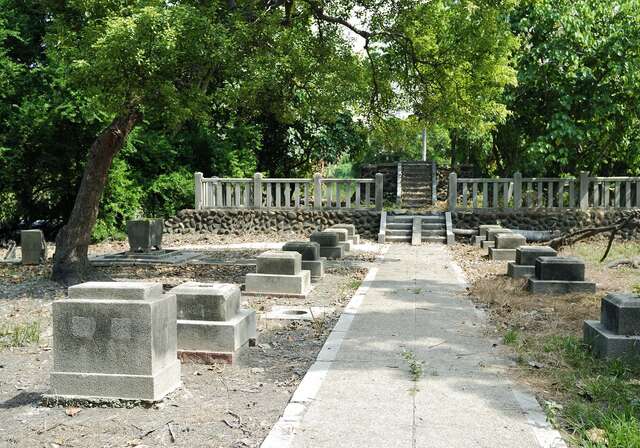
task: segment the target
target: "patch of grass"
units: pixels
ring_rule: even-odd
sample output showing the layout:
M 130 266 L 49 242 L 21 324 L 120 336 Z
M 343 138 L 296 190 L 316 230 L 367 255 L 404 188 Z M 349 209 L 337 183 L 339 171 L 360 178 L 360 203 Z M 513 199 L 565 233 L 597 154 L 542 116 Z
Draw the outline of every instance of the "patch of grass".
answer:
M 40 321 L 36 321 L 26 324 L 4 325 L 0 327 L 0 347 L 22 347 L 38 343 L 40 339 Z
M 357 290 L 361 285 L 362 284 L 362 280 L 358 279 L 350 279 L 348 283 L 348 287 L 353 290 Z
M 514 329 L 510 329 L 504 334 L 503 339 L 503 343 L 507 345 L 514 345 L 518 342 L 519 336 L 519 334 L 517 330 Z
M 640 284 L 636 284 L 638 285 L 634 285 L 632 288 L 633 293 L 638 294 L 640 294 Z
M 580 242 L 571 247 L 571 251 L 574 255 L 578 256 L 588 262 L 595 263 L 599 263 L 601 258 L 605 251 L 607 242 L 604 240 L 599 240 L 593 241 Z M 614 241 L 610 252 L 605 263 L 616 259 L 636 257 L 640 251 L 640 242 L 632 241 Z
M 424 371 L 423 366 L 425 362 L 418 360 L 413 352 L 408 350 L 404 350 L 402 354 L 403 358 L 407 362 L 411 376 L 413 381 L 416 382 L 423 376 Z

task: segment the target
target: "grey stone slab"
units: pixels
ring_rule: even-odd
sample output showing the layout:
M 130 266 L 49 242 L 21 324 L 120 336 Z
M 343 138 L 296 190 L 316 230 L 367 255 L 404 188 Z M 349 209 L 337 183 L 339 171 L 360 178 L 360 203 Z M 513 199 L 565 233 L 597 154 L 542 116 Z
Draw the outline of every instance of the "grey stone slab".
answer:
M 310 290 L 310 271 L 301 270 L 298 274 L 292 275 L 256 274 L 251 273 L 246 275 L 245 282 L 245 293 L 267 295 L 276 295 L 281 294 L 295 296 L 306 296 Z
M 535 264 L 535 277 L 539 280 L 553 280 L 576 281 L 585 281 L 585 263 L 581 260 L 575 257 L 537 257 Z
M 361 239 L 360 236 L 361 235 L 355 234 L 357 235 L 353 235 L 352 238 L 353 244 L 360 244 Z
M 140 220 L 131 220 L 127 222 L 127 234 L 130 247 L 130 250 L 134 252 L 147 252 L 153 249 L 161 249 L 162 245 L 162 238 L 164 222 L 160 219 L 144 219 Z
M 528 283 L 528 291 L 535 294 L 557 294 L 580 293 L 596 293 L 596 284 L 591 282 L 583 281 L 544 280 L 540 280 L 532 278 L 529 278 Z
M 487 241 L 495 241 L 495 236 L 500 234 L 513 233 L 510 229 L 500 228 L 495 228 L 491 229 L 487 229 Z
M 310 272 L 312 282 L 316 282 L 320 280 L 324 277 L 324 259 L 314 260 L 302 261 L 302 269 Z
M 583 327 L 584 342 L 590 346 L 593 354 L 597 357 L 608 359 L 632 357 L 636 357 L 640 356 L 640 336 L 633 336 L 619 335 L 612 332 L 606 328 L 599 321 L 585 321 Z
M 348 236 L 348 231 L 345 229 L 327 228 L 329 229 L 325 229 L 325 232 L 334 233 L 336 234 L 338 238 L 338 242 L 344 243 L 344 242 L 348 241 L 349 237 Z
M 302 258 L 300 253 L 291 251 L 279 251 L 271 250 L 258 255 L 256 262 L 257 266 L 255 271 L 260 274 L 289 275 L 294 275 L 300 273 L 301 269 L 301 264 Z
M 537 258 L 542 256 L 547 257 L 552 257 L 557 256 L 557 252 L 552 248 L 548 246 L 521 246 L 516 249 L 516 264 L 520 265 L 535 266 L 535 262 Z
M 242 309 L 232 318 L 224 322 L 220 321 L 184 320 L 180 318 L 177 322 L 177 347 L 179 351 L 210 353 L 232 353 L 237 351 L 251 339 L 256 338 L 256 315 L 254 310 Z
M 495 247 L 495 242 L 493 241 L 484 240 L 486 241 L 481 241 L 481 248 L 483 249 L 487 249 Z
M 507 275 L 512 278 L 517 279 L 535 277 L 535 266 L 531 265 L 532 266 L 526 265 L 520 265 L 515 262 L 509 262 L 507 268 Z
M 163 291 L 162 284 L 153 282 L 87 282 L 68 288 L 69 299 L 119 300 L 146 300 L 161 295 Z
M 177 320 L 221 321 L 226 321 L 236 316 L 240 309 L 240 299 L 241 295 L 239 286 L 227 283 L 211 283 L 187 282 L 172 289 L 170 292 L 176 295 L 177 301 Z
M 503 249 L 489 248 L 489 256 L 491 260 L 496 261 L 515 261 L 516 255 L 515 249 Z
M 340 242 L 336 245 L 343 247 L 344 251 L 345 254 L 351 251 L 351 243 L 350 241 L 346 241 L 344 242 Z
M 36 265 L 44 263 L 47 258 L 47 251 L 46 244 L 42 230 L 23 230 L 21 233 L 21 238 L 22 264 L 27 265 Z
M 635 336 L 640 336 L 640 296 L 635 294 L 610 293 L 601 301 L 601 321 L 603 326 L 608 330 L 618 335 Z
M 481 243 L 486 240 L 486 236 L 482 236 L 476 235 L 474 236 L 473 237 L 473 245 L 476 246 L 481 246 Z
M 487 238 L 487 232 L 492 229 L 500 229 L 503 227 L 497 224 L 491 224 L 489 225 L 480 225 L 479 228 L 479 236 Z
M 343 246 L 325 247 L 320 247 L 320 253 L 321 257 L 324 257 L 328 259 L 340 259 L 344 257 L 345 253 L 345 249 Z
M 496 243 L 495 247 L 498 249 L 515 249 L 521 246 L 526 245 L 526 238 L 518 234 L 513 233 L 509 234 L 497 234 L 494 239 L 495 243 Z
M 320 259 L 320 246 L 317 242 L 309 241 L 292 241 L 284 244 L 282 248 L 283 251 L 291 251 L 300 253 L 303 261 L 312 261 Z
M 338 234 L 333 232 L 322 231 L 320 232 L 313 232 L 310 237 L 310 241 L 320 243 L 321 248 L 326 247 L 336 247 L 339 241 L 338 238 Z
M 332 226 L 328 229 L 342 229 L 347 230 L 348 234 L 348 238 L 351 239 L 357 234 L 355 225 L 351 224 L 337 224 Z

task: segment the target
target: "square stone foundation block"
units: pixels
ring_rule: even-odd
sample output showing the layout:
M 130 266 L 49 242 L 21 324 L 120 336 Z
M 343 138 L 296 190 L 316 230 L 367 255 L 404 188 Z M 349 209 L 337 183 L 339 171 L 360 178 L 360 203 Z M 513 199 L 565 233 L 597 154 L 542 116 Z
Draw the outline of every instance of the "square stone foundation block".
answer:
M 301 272 L 301 264 L 302 258 L 300 253 L 292 251 L 281 251 L 271 250 L 258 255 L 256 272 L 260 274 L 289 275 L 295 275 Z
M 526 278 L 530 278 L 535 276 L 535 266 L 531 265 L 520 265 L 515 262 L 509 262 L 507 268 L 507 275 L 512 278 L 517 279 Z
M 351 251 L 352 246 L 350 241 L 347 241 L 343 242 L 339 242 L 338 245 L 339 246 L 343 247 L 344 251 L 345 254 Z
M 172 289 L 170 292 L 176 295 L 177 301 L 177 318 L 180 320 L 225 321 L 231 319 L 239 312 L 241 295 L 239 286 L 227 283 L 211 283 L 187 282 Z
M 583 281 L 542 280 L 529 278 L 527 287 L 529 292 L 536 294 L 558 294 L 581 293 L 596 293 L 596 284 L 591 282 Z
M 503 228 L 500 225 L 496 224 L 491 224 L 487 225 L 480 225 L 479 228 L 479 236 L 487 238 L 487 232 L 492 229 L 499 229 Z
M 481 248 L 484 249 L 494 248 L 495 246 L 495 242 L 493 241 L 484 240 L 486 241 L 481 241 Z
M 487 230 L 487 241 L 495 241 L 495 239 L 496 235 L 510 233 L 508 234 L 513 233 L 512 230 L 508 229 L 500 228 L 496 228 L 492 229 Z
M 499 234 L 495 236 L 495 247 L 498 249 L 515 249 L 521 246 L 526 245 L 526 238 L 518 234 L 513 233 L 509 234 Z
M 237 315 L 227 321 L 221 322 L 194 320 L 177 320 L 178 353 L 185 352 L 191 355 L 201 354 L 203 360 L 209 359 L 223 353 L 231 354 L 236 352 L 251 340 L 256 338 L 256 315 L 254 310 L 242 309 Z
M 339 242 L 337 233 L 330 232 L 324 231 L 319 232 L 313 232 L 310 237 L 310 241 L 318 243 L 321 247 L 333 247 L 337 246 L 338 242 Z
M 486 237 L 484 236 L 475 235 L 474 237 L 473 235 L 473 245 L 476 246 L 481 246 L 481 243 L 486 240 Z
M 324 260 L 316 260 L 302 261 L 302 269 L 310 272 L 312 282 L 317 282 L 324 277 Z
M 575 257 L 537 257 L 535 264 L 536 279 L 543 280 L 581 281 L 585 281 L 585 265 L 583 261 Z
M 515 261 L 516 254 L 514 249 L 503 249 L 489 248 L 489 256 L 491 260 L 496 261 Z
M 299 274 L 293 275 L 254 274 L 251 273 L 246 275 L 245 284 L 245 293 L 252 295 L 277 295 L 295 297 L 306 297 L 310 290 L 310 271 L 302 270 Z
M 348 234 L 348 239 L 352 239 L 355 234 L 356 236 L 356 229 L 355 225 L 351 224 L 334 224 L 336 225 L 332 225 L 329 229 L 342 229 L 347 230 Z
M 317 242 L 307 241 L 291 241 L 293 242 L 288 242 L 283 245 L 282 250 L 285 251 L 297 252 L 300 253 L 302 261 L 319 260 L 320 258 L 320 246 Z
M 520 265 L 526 265 L 535 266 L 536 259 L 542 256 L 551 257 L 557 256 L 557 252 L 552 248 L 548 246 L 522 246 L 516 249 L 516 263 Z
M 23 265 L 37 265 L 46 262 L 47 256 L 47 251 L 46 244 L 42 230 L 23 230 L 21 233 L 21 245 L 22 257 L 21 261 Z
M 352 240 L 353 244 L 360 244 L 361 239 L 359 234 L 356 234 L 352 236 Z
M 345 229 L 327 228 L 329 229 L 325 229 L 325 232 L 331 233 L 335 233 L 336 234 L 338 238 L 338 242 L 345 242 L 349 240 L 349 235 L 347 230 Z
M 163 220 L 159 219 L 144 219 L 140 220 L 133 220 L 127 221 L 127 234 L 131 252 L 147 252 L 154 248 L 157 249 L 161 249 L 162 243 L 163 226 L 164 226 Z
M 640 296 L 633 294 L 609 293 L 601 302 L 601 323 L 607 330 L 619 335 L 634 336 L 640 336 Z
M 593 353 L 596 357 L 608 359 L 640 356 L 640 336 L 630 336 L 618 335 L 605 328 L 599 321 L 585 321 L 583 327 L 584 342 L 590 346 Z
M 320 247 L 320 256 L 329 259 L 340 259 L 344 257 L 345 253 L 345 248 L 342 246 L 336 246 L 332 247 Z

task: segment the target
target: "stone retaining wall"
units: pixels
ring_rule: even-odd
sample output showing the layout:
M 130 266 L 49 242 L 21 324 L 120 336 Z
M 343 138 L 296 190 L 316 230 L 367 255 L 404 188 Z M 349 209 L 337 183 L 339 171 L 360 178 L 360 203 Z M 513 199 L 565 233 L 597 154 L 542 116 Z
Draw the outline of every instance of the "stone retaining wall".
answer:
M 245 210 L 231 209 L 213 209 L 209 210 L 182 210 L 176 216 L 165 221 L 165 233 L 177 233 L 206 232 L 217 234 L 228 234 L 237 235 L 249 232 L 254 233 L 262 232 L 269 233 L 278 231 L 287 232 L 293 232 L 310 235 L 313 231 L 320 230 L 335 224 L 354 224 L 362 238 L 376 239 L 379 227 L 380 217 L 380 212 L 372 210 L 265 210 L 249 209 Z
M 581 229 L 581 228 L 607 226 L 630 213 L 638 213 L 638 210 L 605 210 L 601 209 L 581 210 L 568 209 L 564 210 L 551 210 L 545 211 L 541 210 L 513 211 L 492 211 L 488 210 L 476 211 L 460 211 L 452 213 L 453 228 L 462 229 L 474 229 L 483 224 L 494 224 L 498 223 L 508 228 L 527 230 L 536 230 L 559 231 L 563 233 Z M 627 231 L 619 233 L 621 237 L 627 239 L 640 239 L 640 233 L 637 229 L 634 233 Z

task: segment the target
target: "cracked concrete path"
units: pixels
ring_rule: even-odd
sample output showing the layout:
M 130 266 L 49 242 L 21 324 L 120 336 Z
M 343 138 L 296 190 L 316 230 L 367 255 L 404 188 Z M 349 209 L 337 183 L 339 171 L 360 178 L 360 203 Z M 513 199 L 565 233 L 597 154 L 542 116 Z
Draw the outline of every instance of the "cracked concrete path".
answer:
M 283 416 L 264 443 L 263 448 L 290 446 L 294 448 L 401 447 L 455 448 L 486 447 L 565 447 L 557 432 L 548 427 L 538 405 L 531 396 L 514 389 L 504 371 L 509 362 L 497 354 L 492 341 L 482 334 L 483 316 L 464 295 L 465 285 L 461 270 L 453 262 L 448 248 L 443 245 L 392 245 L 375 273 L 367 278 L 364 297 L 354 297 L 359 303 L 348 307 L 313 366 L 294 395 Z M 421 377 L 414 382 L 407 357 L 413 357 L 420 363 Z

